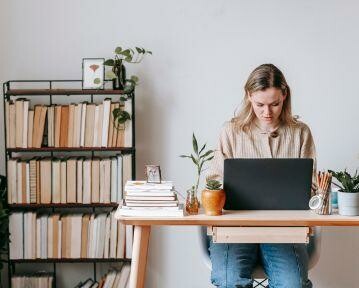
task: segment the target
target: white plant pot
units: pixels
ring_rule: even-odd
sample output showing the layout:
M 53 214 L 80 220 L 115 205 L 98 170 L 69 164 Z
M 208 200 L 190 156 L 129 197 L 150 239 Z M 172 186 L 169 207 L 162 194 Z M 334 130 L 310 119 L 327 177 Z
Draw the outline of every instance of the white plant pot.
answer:
M 339 213 L 340 215 L 351 216 L 358 216 L 359 214 L 359 192 L 352 193 L 350 192 L 338 192 L 338 207 Z

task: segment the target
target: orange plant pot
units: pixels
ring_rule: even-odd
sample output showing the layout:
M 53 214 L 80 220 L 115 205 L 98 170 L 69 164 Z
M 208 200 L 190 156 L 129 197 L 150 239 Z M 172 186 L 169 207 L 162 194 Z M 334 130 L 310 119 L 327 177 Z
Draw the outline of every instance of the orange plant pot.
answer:
M 219 190 L 208 190 L 206 189 L 202 191 L 202 193 L 201 197 L 202 203 L 201 203 L 205 210 L 205 214 L 209 216 L 215 216 L 222 215 L 222 210 L 224 206 L 226 197 L 225 192 L 223 189 Z

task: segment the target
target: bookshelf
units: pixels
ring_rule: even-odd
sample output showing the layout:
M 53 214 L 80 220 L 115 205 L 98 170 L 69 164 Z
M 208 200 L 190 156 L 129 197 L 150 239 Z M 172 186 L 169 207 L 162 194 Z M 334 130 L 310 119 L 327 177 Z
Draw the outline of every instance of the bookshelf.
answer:
M 8 120 L 5 105 L 7 101 L 23 98 L 30 100 L 30 105 L 33 98 L 36 103 L 40 103 L 51 106 L 56 104 L 63 105 L 67 97 L 71 97 L 71 101 L 77 104 L 85 100 L 88 104 L 99 103 L 99 97 L 104 97 L 123 102 L 124 100 L 131 101 L 130 105 L 131 111 L 131 139 L 132 145 L 121 146 L 117 147 L 101 147 L 94 145 L 94 147 L 50 147 L 46 146 L 46 141 L 41 140 L 41 147 L 8 147 L 8 125 L 4 124 L 5 128 L 6 173 L 8 174 L 8 164 L 9 160 L 14 158 L 21 159 L 31 159 L 28 157 L 46 157 L 52 160 L 63 157 L 88 157 L 93 160 L 96 157 L 110 157 L 118 155 L 130 155 L 131 167 L 130 178 L 135 179 L 136 164 L 135 131 L 135 91 L 110 90 L 111 80 L 105 80 L 105 89 L 97 90 L 81 90 L 82 80 L 13 80 L 3 83 L 4 123 Z M 50 215 L 62 213 L 68 214 L 78 212 L 90 214 L 100 213 L 107 213 L 117 207 L 119 203 L 99 203 L 9 203 L 8 206 L 12 213 L 24 212 L 46 213 Z M 47 263 L 51 264 L 54 281 L 56 287 L 57 264 L 62 263 L 93 263 L 93 278 L 96 282 L 97 274 L 97 263 L 113 263 L 117 262 L 130 263 L 132 259 L 122 258 L 77 258 L 13 259 L 11 257 L 9 248 L 8 269 L 9 285 L 11 288 L 11 278 L 15 273 L 17 265 Z M 46 138 L 46 131 L 43 136 Z M 9 179 L 7 188 L 9 189 Z M 45 97 L 41 100 L 39 97 Z M 51 194 L 53 189 L 51 185 Z M 37 201 L 41 202 L 38 197 Z

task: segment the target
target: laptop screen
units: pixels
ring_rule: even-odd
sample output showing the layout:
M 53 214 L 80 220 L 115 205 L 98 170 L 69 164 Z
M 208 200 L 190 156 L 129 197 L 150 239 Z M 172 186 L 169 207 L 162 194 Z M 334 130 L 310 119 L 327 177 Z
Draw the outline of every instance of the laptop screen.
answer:
M 226 159 L 224 162 L 224 176 L 223 185 L 226 195 L 226 201 L 224 209 L 229 210 L 309 210 L 308 204 L 310 199 L 313 167 L 313 159 L 297 159 Z

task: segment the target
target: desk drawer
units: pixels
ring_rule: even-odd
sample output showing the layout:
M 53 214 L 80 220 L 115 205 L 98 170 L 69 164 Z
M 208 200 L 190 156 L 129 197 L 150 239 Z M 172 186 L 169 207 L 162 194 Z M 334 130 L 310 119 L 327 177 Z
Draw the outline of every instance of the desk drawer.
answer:
M 308 243 L 309 241 L 310 227 L 217 227 L 213 226 L 208 228 L 208 235 L 213 235 L 213 243 Z

